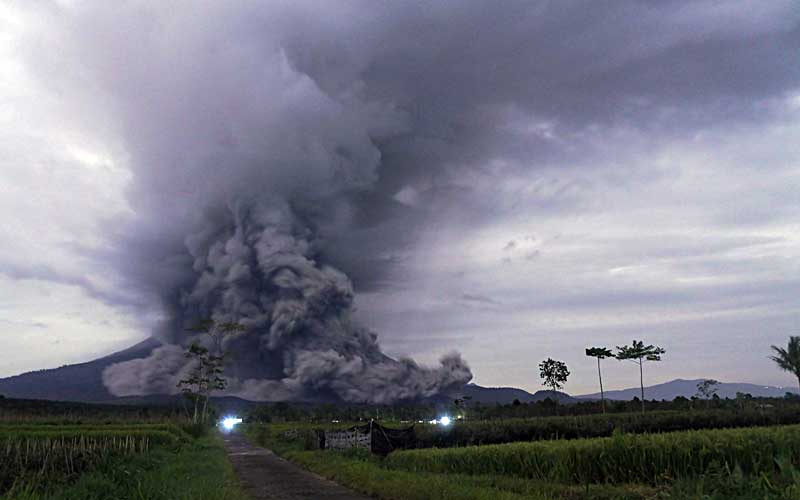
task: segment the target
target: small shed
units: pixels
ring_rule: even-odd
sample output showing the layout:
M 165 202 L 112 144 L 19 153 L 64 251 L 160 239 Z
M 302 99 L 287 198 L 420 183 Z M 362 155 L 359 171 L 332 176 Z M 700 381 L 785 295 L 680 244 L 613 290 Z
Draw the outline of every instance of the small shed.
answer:
M 414 447 L 416 440 L 414 426 L 402 429 L 385 427 L 371 419 L 367 424 L 353 427 L 343 430 L 325 431 L 320 444 L 322 449 L 344 449 L 359 448 L 368 449 L 372 453 L 384 456 L 397 449 L 405 449 Z

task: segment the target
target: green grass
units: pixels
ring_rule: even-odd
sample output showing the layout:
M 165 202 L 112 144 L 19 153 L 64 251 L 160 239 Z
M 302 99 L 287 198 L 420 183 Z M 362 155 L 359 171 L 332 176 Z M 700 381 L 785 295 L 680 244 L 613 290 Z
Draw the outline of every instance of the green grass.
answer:
M 384 460 L 361 450 L 352 450 L 345 452 L 323 451 L 304 451 L 302 429 L 297 439 L 289 439 L 284 436 L 285 431 L 296 427 L 283 425 L 279 426 L 250 425 L 242 427 L 251 440 L 314 472 L 360 492 L 385 500 L 410 500 L 463 499 L 467 500 L 568 499 L 626 500 L 650 498 L 657 492 L 654 488 L 638 485 L 590 485 L 587 491 L 586 485 L 557 484 L 512 477 L 482 475 L 478 476 L 416 472 L 389 469 L 383 466 Z
M 596 414 L 573 416 L 520 418 L 479 421 L 455 421 L 449 426 L 416 424 L 417 448 L 438 447 L 449 447 L 544 440 L 608 437 L 617 432 L 633 434 L 672 432 L 677 431 L 734 428 L 777 425 L 800 424 L 800 407 L 790 407 L 765 410 L 747 409 L 734 411 L 725 409 L 682 411 L 662 411 L 643 413 Z
M 363 493 L 385 500 L 434 500 L 438 499 L 491 500 L 539 500 L 566 499 L 627 500 L 651 498 L 658 492 L 654 488 L 634 485 L 615 486 L 609 485 L 579 485 L 560 484 L 509 477 L 481 475 L 477 476 L 440 474 L 387 469 L 381 465 L 381 460 L 356 453 L 322 452 L 293 452 L 286 453 L 287 458 L 318 474 Z
M 169 423 L 145 423 L 141 424 L 123 423 L 93 424 L 68 424 L 62 425 L 30 423 L 0 423 L 0 438 L 24 434 L 29 435 L 51 435 L 49 436 L 72 434 L 99 433 L 164 432 L 169 433 L 179 439 L 189 439 L 194 429 L 192 425 L 180 425 Z
M 391 453 L 385 460 L 361 451 L 305 451 L 301 432 L 295 440 L 284 437 L 285 428 L 271 429 L 267 426 L 245 426 L 250 438 L 312 471 L 359 491 L 383 500 L 492 499 L 575 500 L 579 499 L 726 500 L 800 500 L 800 426 L 676 432 L 663 434 L 615 435 L 611 438 L 554 441 L 443 449 L 422 449 Z
M 610 438 L 603 438 L 480 446 L 459 448 L 412 450 L 393 453 L 386 460 L 385 465 L 390 468 L 418 472 L 503 475 L 542 480 L 582 484 L 593 483 L 636 483 L 659 484 L 678 478 L 687 478 L 702 474 L 716 466 L 740 467 L 746 475 L 775 471 L 775 457 L 784 456 L 796 461 L 800 459 L 800 426 L 677 432 L 661 434 L 627 435 L 618 434 Z
M 146 453 L 156 447 L 174 447 L 183 442 L 188 442 L 189 437 L 180 437 L 173 433 L 158 429 L 136 430 L 70 430 L 45 429 L 47 430 L 8 430 L 0 431 L 0 493 L 22 483 L 59 485 L 74 480 L 82 474 L 115 457 Z
M 19 486 L 1 498 L 5 500 L 209 500 L 243 500 L 247 498 L 239 487 L 218 436 L 210 436 L 173 447 L 160 447 L 139 455 L 115 458 L 80 476 L 73 484 L 46 487 L 29 483 Z

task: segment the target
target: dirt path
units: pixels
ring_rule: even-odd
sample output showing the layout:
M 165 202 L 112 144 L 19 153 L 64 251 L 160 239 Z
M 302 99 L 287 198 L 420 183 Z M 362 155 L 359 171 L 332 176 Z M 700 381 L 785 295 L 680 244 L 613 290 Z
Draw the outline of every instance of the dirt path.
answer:
M 279 457 L 269 450 L 252 445 L 241 436 L 235 433 L 230 433 L 223 436 L 228 455 L 245 491 L 255 500 L 301 500 L 312 499 L 335 500 L 367 500 L 367 498 L 340 485 L 309 472 Z

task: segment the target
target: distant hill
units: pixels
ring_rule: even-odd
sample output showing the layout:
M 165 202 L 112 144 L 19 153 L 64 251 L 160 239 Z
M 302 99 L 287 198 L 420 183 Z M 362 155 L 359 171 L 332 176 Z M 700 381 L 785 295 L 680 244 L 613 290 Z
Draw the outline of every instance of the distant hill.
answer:
M 59 368 L 35 371 L 0 379 L 0 394 L 10 398 L 86 402 L 106 402 L 118 404 L 162 404 L 175 400 L 168 396 L 150 396 L 130 398 L 117 398 L 110 394 L 102 382 L 102 372 L 108 366 L 114 363 L 148 356 L 151 351 L 161 343 L 151 338 L 124 350 L 89 362 L 63 366 Z M 538 391 L 534 394 L 518 388 L 508 387 L 485 387 L 475 384 L 467 384 L 459 395 L 469 396 L 472 402 L 488 405 L 497 404 L 511 404 L 516 399 L 523 403 L 541 401 L 549 397 L 563 404 L 575 403 L 582 399 L 599 399 L 599 393 L 583 395 L 574 397 L 562 392 Z M 678 396 L 691 397 L 697 393 L 697 385 L 702 379 L 688 380 L 678 379 L 665 383 L 644 388 L 646 399 L 671 400 Z M 800 393 L 796 387 L 779 387 L 740 383 L 720 383 L 717 394 L 722 398 L 734 398 L 737 392 L 748 393 L 755 397 L 783 397 L 786 392 Z M 639 396 L 639 387 L 605 392 L 607 399 L 627 401 Z M 441 404 L 452 403 L 452 398 L 448 396 L 437 396 L 426 402 Z
M 681 396 L 689 398 L 697 394 L 697 385 L 706 379 L 696 379 L 690 380 L 677 379 L 664 383 L 645 387 L 645 398 L 649 400 L 671 400 Z M 783 397 L 786 392 L 800 393 L 797 387 L 784 387 L 768 386 L 745 383 L 729 383 L 721 382 L 718 386 L 717 395 L 721 398 L 735 398 L 737 392 L 746 393 L 756 397 Z M 627 401 L 640 396 L 640 387 L 635 387 L 622 390 L 605 391 L 605 398 L 612 400 L 620 400 Z M 579 399 L 600 399 L 600 392 L 593 394 L 574 396 Z
M 497 388 L 484 387 L 474 384 L 469 384 L 463 389 L 462 395 L 471 397 L 472 403 L 489 404 L 499 404 L 503 405 L 510 404 L 516 399 L 523 403 L 542 401 L 549 397 L 552 399 L 558 399 L 560 403 L 567 404 L 577 402 L 577 400 L 565 393 L 556 391 L 537 391 L 534 395 L 522 389 L 508 387 L 495 387 Z
M 151 338 L 122 351 L 89 362 L 30 372 L 6 378 L 0 379 L 0 394 L 9 398 L 85 402 L 105 402 L 115 404 L 170 404 L 176 401 L 175 397 L 159 395 L 121 398 L 111 395 L 102 382 L 102 372 L 108 366 L 114 363 L 148 356 L 151 351 L 161 343 Z M 558 398 L 561 403 L 567 404 L 578 401 L 563 392 L 539 391 L 533 394 L 521 389 L 508 387 L 490 388 L 468 383 L 461 394 L 470 397 L 473 402 L 484 404 L 511 404 L 516 399 L 524 403 L 539 401 L 549 398 Z M 452 403 L 452 398 L 448 396 L 437 396 L 425 402 L 447 404 Z M 245 405 L 244 400 L 230 398 L 241 403 Z
M 102 382 L 102 372 L 108 366 L 115 363 L 148 356 L 152 350 L 160 344 L 156 339 L 150 338 L 142 342 L 122 351 L 89 362 L 24 373 L 16 376 L 0 379 L 0 394 L 10 398 L 89 402 L 111 402 L 118 399 L 110 394 Z

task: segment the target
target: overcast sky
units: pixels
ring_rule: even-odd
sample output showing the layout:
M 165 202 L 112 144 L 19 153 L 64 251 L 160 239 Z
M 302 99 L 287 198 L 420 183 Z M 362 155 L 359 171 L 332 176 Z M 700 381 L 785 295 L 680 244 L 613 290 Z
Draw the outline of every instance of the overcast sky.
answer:
M 179 228 L 183 212 L 206 209 L 208 198 L 222 192 L 206 184 L 253 178 L 238 171 L 282 169 L 268 182 L 285 183 L 295 151 L 265 154 L 305 133 L 326 139 L 314 145 L 370 167 L 340 193 L 348 217 L 318 217 L 318 258 L 344 271 L 355 282 L 357 317 L 376 332 L 385 352 L 431 364 L 448 351 L 460 351 L 480 385 L 541 389 L 537 366 L 547 356 L 566 361 L 571 371 L 568 393 L 596 392 L 596 365 L 583 354 L 587 346 L 617 346 L 639 338 L 667 349 L 663 362 L 646 366 L 646 383 L 701 377 L 776 385 L 797 384 L 767 359 L 770 347 L 800 333 L 800 8 L 795 1 L 772 1 L 462 2 L 279 2 L 226 9 L 210 4 L 145 2 L 106 7 L 104 2 L 1 2 L 0 7 L 0 353 L 0 376 L 88 360 L 125 348 L 150 336 L 161 311 L 152 296 L 154 279 L 137 284 L 122 241 L 141 241 L 141 248 L 155 249 L 159 235 Z M 611 360 L 605 363 L 606 389 L 636 385 L 637 367 Z M 211 159 L 225 165 L 225 175 L 198 178 L 194 163 Z M 314 94 L 285 93 L 283 89 L 311 88 Z M 339 171 L 321 160 L 315 169 Z

